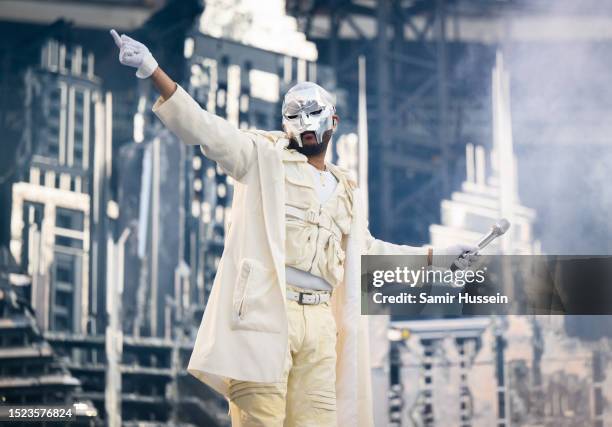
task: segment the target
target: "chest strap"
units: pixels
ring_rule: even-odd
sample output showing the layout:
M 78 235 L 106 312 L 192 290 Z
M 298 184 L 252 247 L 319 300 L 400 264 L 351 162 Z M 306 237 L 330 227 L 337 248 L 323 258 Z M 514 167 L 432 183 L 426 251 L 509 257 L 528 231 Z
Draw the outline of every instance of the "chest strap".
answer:
M 342 240 L 342 231 L 329 214 L 325 213 L 313 208 L 309 208 L 305 209 L 290 205 L 286 205 L 286 215 L 302 220 L 309 223 L 314 224 L 331 232 L 338 240 Z

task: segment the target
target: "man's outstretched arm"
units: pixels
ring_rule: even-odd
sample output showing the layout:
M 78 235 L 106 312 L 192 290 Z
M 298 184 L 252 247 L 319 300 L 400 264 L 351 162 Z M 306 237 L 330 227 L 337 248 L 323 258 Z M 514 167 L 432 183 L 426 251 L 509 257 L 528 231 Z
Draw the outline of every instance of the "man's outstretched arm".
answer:
M 154 85 L 161 95 L 152 107 L 153 111 L 169 130 L 185 143 L 191 145 L 199 145 L 203 153 L 212 160 L 218 163 L 223 170 L 234 179 L 239 180 L 245 175 L 255 157 L 254 142 L 246 135 L 226 120 L 201 108 L 197 102 L 178 84 L 161 69 L 146 46 L 139 42 L 125 35 L 119 36 L 115 30 L 111 30 L 111 34 L 117 46 L 120 50 L 119 61 L 123 64 L 137 69 L 136 74 L 138 78 L 151 78 Z
M 458 244 L 445 247 L 436 247 L 401 245 L 388 242 L 378 239 L 372 236 L 367 225 L 366 227 L 365 246 L 367 255 L 420 255 L 415 258 L 414 268 L 425 267 L 430 265 L 441 268 L 449 268 L 455 258 L 466 252 L 472 251 L 477 252 L 478 248 L 476 246 L 467 244 Z

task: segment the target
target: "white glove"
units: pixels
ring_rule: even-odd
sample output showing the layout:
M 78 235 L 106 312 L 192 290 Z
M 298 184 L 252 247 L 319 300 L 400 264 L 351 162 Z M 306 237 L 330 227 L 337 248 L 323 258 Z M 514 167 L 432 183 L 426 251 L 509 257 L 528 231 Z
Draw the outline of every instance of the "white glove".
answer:
M 478 252 L 479 248 L 477 246 L 468 244 L 457 244 L 443 248 L 433 247 L 432 267 L 449 268 L 456 260 L 456 264 L 462 269 L 469 267 L 476 260 L 479 255 Z M 457 258 L 463 254 L 466 254 L 461 259 L 457 260 Z
M 113 29 L 110 32 L 118 48 L 120 49 L 119 58 L 120 63 L 132 67 L 137 68 L 136 75 L 138 78 L 143 79 L 148 78 L 155 70 L 159 66 L 147 47 L 143 44 L 123 34 L 120 37 L 117 32 Z

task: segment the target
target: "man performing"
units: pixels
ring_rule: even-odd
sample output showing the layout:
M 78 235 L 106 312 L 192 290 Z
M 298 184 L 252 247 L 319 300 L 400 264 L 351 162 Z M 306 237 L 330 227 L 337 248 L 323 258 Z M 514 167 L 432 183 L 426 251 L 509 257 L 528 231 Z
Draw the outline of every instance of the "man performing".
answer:
M 348 427 L 373 425 L 368 352 L 367 316 L 360 315 L 360 254 L 416 254 L 414 269 L 429 265 L 445 267 L 444 258 L 477 249 L 471 245 L 458 245 L 445 248 L 427 248 L 393 244 L 376 239 L 369 233 L 358 187 L 345 170 L 323 159 L 339 121 L 332 96 L 324 89 L 311 82 L 298 83 L 286 93 L 282 106 L 283 131 L 239 130 L 227 121 L 202 109 L 183 88 L 166 75 L 143 44 L 112 30 L 111 34 L 120 50 L 119 61 L 136 69 L 137 78 L 150 78 L 160 94 L 152 109 L 168 129 L 186 144 L 199 145 L 203 153 L 218 164 L 235 181 L 230 222 L 223 253 L 188 366 L 187 371 L 226 397 L 229 403 L 232 426 Z

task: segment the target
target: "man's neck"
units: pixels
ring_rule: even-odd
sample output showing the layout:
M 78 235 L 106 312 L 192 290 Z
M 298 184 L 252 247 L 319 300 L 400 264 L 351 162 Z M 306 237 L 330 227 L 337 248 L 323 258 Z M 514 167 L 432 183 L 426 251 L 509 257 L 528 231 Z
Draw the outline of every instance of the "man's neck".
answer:
M 322 171 L 326 169 L 325 162 L 325 157 L 329 143 L 329 139 L 325 142 L 323 147 L 318 147 L 322 150 L 317 150 L 316 154 L 314 153 L 308 153 L 309 150 L 300 149 L 298 146 L 296 140 L 292 139 L 287 147 L 290 149 L 294 149 L 307 157 L 307 161 L 314 167 Z
M 307 161 L 312 165 L 318 169 L 322 171 L 326 169 L 325 162 L 325 152 L 312 156 L 308 156 Z

